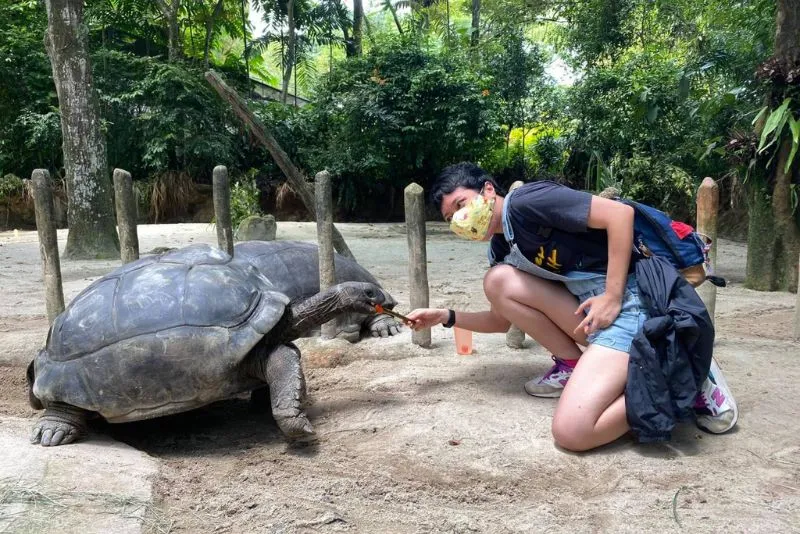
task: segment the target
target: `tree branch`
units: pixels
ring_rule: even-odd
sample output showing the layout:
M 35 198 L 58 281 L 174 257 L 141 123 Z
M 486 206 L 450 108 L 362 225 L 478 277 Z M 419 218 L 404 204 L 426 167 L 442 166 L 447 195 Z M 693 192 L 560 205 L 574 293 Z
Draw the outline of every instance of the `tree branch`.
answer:
M 309 181 L 298 168 L 294 165 L 289 157 L 265 126 L 248 108 L 246 103 L 236 91 L 230 87 L 214 71 L 207 71 L 205 75 L 206 79 L 222 98 L 232 106 L 234 112 L 260 142 L 269 152 L 286 177 L 292 188 L 300 197 L 306 208 L 312 220 L 316 220 L 315 197 L 313 190 L 308 184 Z M 352 253 L 335 225 L 332 232 L 335 250 L 344 256 L 355 259 Z

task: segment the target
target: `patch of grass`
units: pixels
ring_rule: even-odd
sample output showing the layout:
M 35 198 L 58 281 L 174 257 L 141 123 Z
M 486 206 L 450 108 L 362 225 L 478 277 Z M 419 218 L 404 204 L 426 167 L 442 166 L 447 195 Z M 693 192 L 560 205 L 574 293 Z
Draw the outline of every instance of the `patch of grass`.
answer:
M 17 532 L 21 533 L 45 531 L 53 522 L 53 517 L 70 509 L 84 508 L 88 513 L 117 515 L 126 519 L 139 520 L 146 534 L 169 534 L 173 529 L 173 524 L 160 509 L 148 502 L 129 496 L 91 492 L 80 492 L 60 490 L 56 488 L 44 490 L 16 479 L 0 479 L 0 532 Z M 16 511 L 7 512 L 4 508 L 18 508 Z M 23 505 L 20 509 L 14 505 Z

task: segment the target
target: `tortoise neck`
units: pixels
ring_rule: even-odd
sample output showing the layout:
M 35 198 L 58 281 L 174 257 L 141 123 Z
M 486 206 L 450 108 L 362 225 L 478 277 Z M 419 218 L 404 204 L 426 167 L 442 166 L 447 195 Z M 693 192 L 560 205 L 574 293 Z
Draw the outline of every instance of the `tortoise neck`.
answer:
M 332 319 L 345 310 L 338 289 L 334 287 L 321 292 L 309 298 L 292 303 L 288 308 L 289 325 L 284 334 L 284 340 L 291 341 L 306 334 L 313 329 Z

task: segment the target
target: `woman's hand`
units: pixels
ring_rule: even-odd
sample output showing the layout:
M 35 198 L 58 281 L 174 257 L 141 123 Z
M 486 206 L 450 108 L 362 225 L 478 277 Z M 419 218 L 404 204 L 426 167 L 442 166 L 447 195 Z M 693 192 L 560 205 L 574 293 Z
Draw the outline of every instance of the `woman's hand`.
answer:
M 620 298 L 604 293 L 604 294 L 592 297 L 583 302 L 578 308 L 574 314 L 578 315 L 585 312 L 586 316 L 574 331 L 575 333 L 582 332 L 587 336 L 599 330 L 606 328 L 611 325 L 618 316 L 622 307 Z
M 447 309 L 421 308 L 410 312 L 407 316 L 413 323 L 409 326 L 411 329 L 416 331 L 428 328 L 438 324 L 443 324 L 449 319 L 449 312 Z

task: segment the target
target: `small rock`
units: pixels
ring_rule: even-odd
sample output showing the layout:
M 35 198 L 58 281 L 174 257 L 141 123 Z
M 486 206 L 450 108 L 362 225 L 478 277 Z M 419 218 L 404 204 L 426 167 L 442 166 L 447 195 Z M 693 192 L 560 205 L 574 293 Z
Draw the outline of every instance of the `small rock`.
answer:
M 272 241 L 276 239 L 277 224 L 274 216 L 269 215 L 263 216 L 251 216 L 244 219 L 240 224 L 236 232 L 235 238 L 239 241 L 249 241 L 253 240 L 266 241 Z

